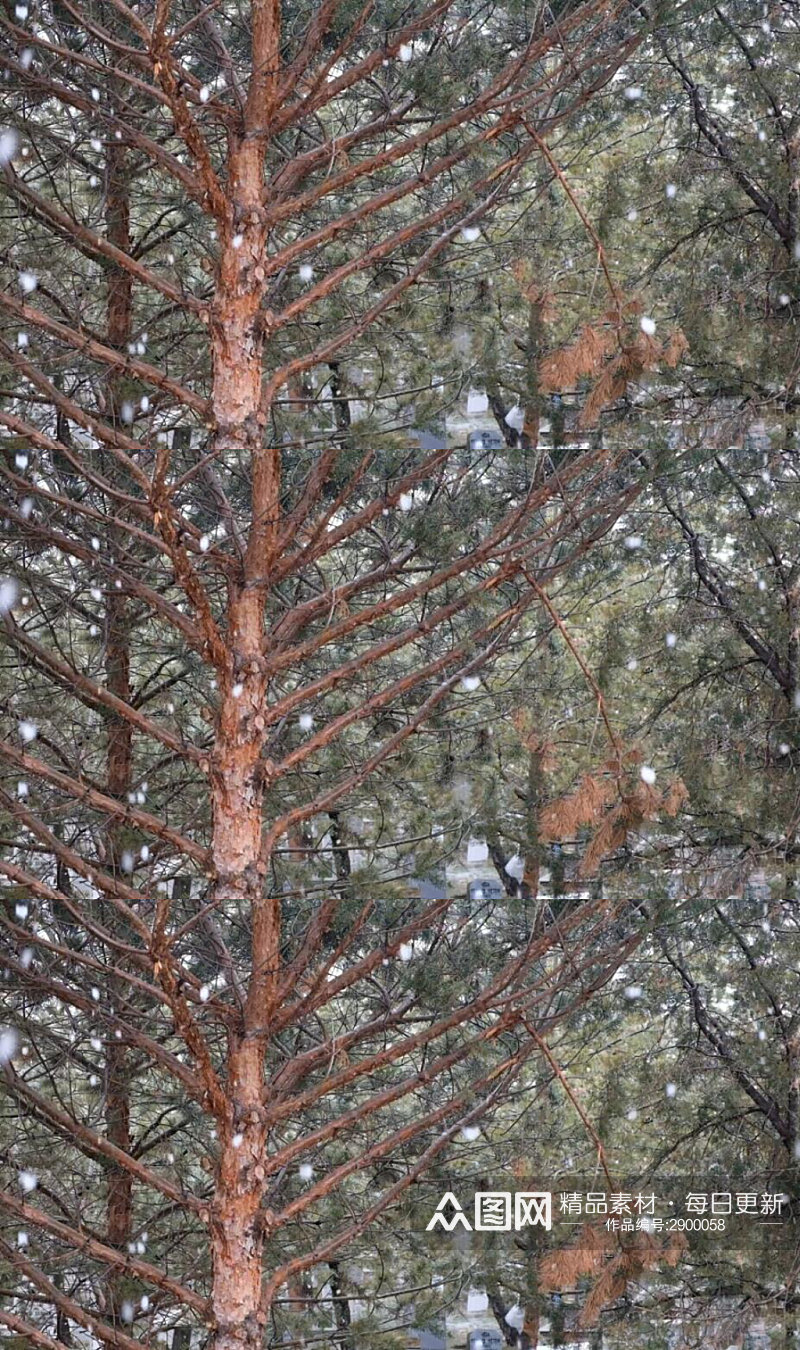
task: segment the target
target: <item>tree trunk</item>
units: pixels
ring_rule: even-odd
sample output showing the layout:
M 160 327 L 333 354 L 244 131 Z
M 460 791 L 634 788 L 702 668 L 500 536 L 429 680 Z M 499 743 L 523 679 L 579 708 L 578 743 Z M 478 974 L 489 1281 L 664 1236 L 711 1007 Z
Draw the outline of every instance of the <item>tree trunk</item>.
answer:
M 245 1040 L 232 1052 L 228 1085 L 229 1118 L 223 1128 L 211 1234 L 213 1267 L 212 1306 L 215 1322 L 214 1350 L 254 1350 L 262 1345 L 264 1313 L 260 1307 L 263 1245 L 266 1223 L 260 1209 L 263 1187 L 266 1140 L 261 1099 L 263 1084 L 263 1045 L 260 1039 Z
M 232 152 L 228 185 L 228 218 L 221 230 L 221 256 L 211 323 L 213 359 L 213 447 L 223 454 L 235 449 L 252 472 L 251 526 L 240 585 L 232 587 L 223 652 L 217 659 L 220 702 L 211 767 L 213 899 L 249 901 L 252 926 L 252 975 L 246 1003 L 244 1036 L 230 1051 L 224 1120 L 219 1121 L 220 1153 L 211 1222 L 212 1262 L 213 1350 L 254 1350 L 262 1344 L 266 1310 L 261 1308 L 262 1260 L 267 1218 L 261 1210 L 266 1142 L 263 1109 L 264 1026 L 279 953 L 279 910 L 264 894 L 264 865 L 261 854 L 264 785 L 268 775 L 262 757 L 267 689 L 263 648 L 267 577 L 279 503 L 279 459 L 275 450 L 265 447 L 261 403 L 263 345 L 266 320 L 261 310 L 266 242 L 261 211 L 263 143 L 256 138 L 244 141 Z
M 241 588 L 231 598 L 226 639 L 226 668 L 219 671 L 220 707 L 212 769 L 214 899 L 260 899 L 263 889 L 260 861 L 264 767 L 259 765 L 263 736 L 263 707 L 266 695 L 262 653 L 264 601 L 269 545 L 274 533 L 278 504 L 278 459 L 272 450 L 263 446 L 261 399 L 264 317 L 260 312 L 263 290 L 263 258 L 267 247 L 261 209 L 263 151 L 258 141 L 245 141 L 231 156 L 229 219 L 225 226 L 211 325 L 213 364 L 212 406 L 214 419 L 213 448 L 222 453 L 237 449 L 252 472 L 252 520 Z

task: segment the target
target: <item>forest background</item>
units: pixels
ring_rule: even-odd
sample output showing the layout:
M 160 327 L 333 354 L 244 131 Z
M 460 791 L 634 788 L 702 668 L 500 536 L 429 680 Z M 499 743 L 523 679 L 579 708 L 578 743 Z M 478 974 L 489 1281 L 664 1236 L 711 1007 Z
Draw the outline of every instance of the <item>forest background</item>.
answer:
M 0 1323 L 9 1346 L 132 1346 L 407 1345 L 413 1327 L 438 1329 L 469 1286 L 482 1288 L 506 1344 L 797 1344 L 798 1013 L 798 353 L 800 12 L 795 4 L 324 4 L 6 2 L 1 19 L 4 90 L 0 406 L 2 491 L 0 873 L 4 966 Z M 434 1244 L 414 1216 L 455 1177 L 465 1192 L 535 1174 L 562 1191 L 578 1176 L 607 1191 L 666 1187 L 787 1195 L 781 1237 L 723 1244 L 710 1232 L 681 1245 L 643 1229 L 619 1237 L 589 1221 L 568 1247 L 527 1234 Z M 413 878 L 438 879 L 471 837 L 484 840 L 501 898 L 420 897 Z M 444 428 L 475 390 L 498 445 L 453 445 Z

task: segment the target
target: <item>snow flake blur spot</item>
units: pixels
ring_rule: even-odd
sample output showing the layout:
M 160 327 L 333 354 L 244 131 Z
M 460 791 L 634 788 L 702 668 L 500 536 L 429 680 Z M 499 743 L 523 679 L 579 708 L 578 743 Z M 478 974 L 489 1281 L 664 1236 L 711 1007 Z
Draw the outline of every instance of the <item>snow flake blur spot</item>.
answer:
M 624 544 L 627 550 L 634 551 L 640 549 L 643 545 L 643 540 L 641 536 L 635 535 L 625 537 Z
M 656 781 L 656 774 L 653 768 L 647 765 L 643 765 L 640 771 L 641 778 L 646 784 L 651 785 Z
M 23 1170 L 18 1173 L 18 1182 L 23 1192 L 28 1193 L 36 1189 L 38 1182 L 38 1178 L 35 1172 L 28 1170 Z
M 14 578 L 5 577 L 0 580 L 0 614 L 8 613 L 17 602 L 19 595 L 19 589 L 18 584 Z
M 298 268 L 298 273 L 300 280 L 306 283 L 311 282 L 314 276 L 314 268 L 309 264 L 303 264 Z
M 312 730 L 314 725 L 314 719 L 312 715 L 304 712 L 298 719 L 298 724 L 301 730 L 306 731 Z
M 519 882 L 523 881 L 525 869 L 524 861 L 520 855 L 516 853 L 506 862 L 504 869 L 507 874 Z
M 640 326 L 642 330 L 646 335 L 651 336 L 655 333 L 656 329 L 655 321 L 650 316 L 643 316 L 640 322 Z
M 475 1125 L 469 1125 L 463 1127 L 461 1131 L 461 1135 L 464 1140 L 468 1142 L 473 1142 L 480 1136 L 480 1128 Z
M 480 229 L 476 226 L 467 226 L 461 229 L 461 238 L 466 242 L 474 242 L 480 237 Z
M 5 1064 L 9 1062 L 16 1053 L 19 1045 L 19 1039 L 18 1034 L 14 1028 L 8 1027 L 4 1027 L 0 1029 L 0 1064 Z
M 298 1168 L 298 1174 L 301 1180 L 306 1181 L 312 1180 L 314 1175 L 314 1170 L 311 1164 L 305 1163 Z
M 677 1093 L 677 1088 L 676 1084 L 672 1082 L 667 1082 L 665 1089 L 665 1093 L 668 1098 L 674 1098 Z
M 413 57 L 413 47 L 409 44 L 404 44 L 399 47 L 398 55 L 401 62 L 406 63 L 410 62 Z
M 638 86 L 627 86 L 624 92 L 625 98 L 629 101 L 639 101 L 643 96 L 643 89 Z
M 38 732 L 38 727 L 36 723 L 30 720 L 21 720 L 18 725 L 18 732 L 23 742 L 28 743 L 36 739 Z
M 18 283 L 22 291 L 27 294 L 35 291 L 38 285 L 38 278 L 36 274 L 28 270 L 23 270 L 18 275 Z
M 462 677 L 461 684 L 462 689 L 468 692 L 473 692 L 480 686 L 480 678 L 476 675 L 470 675 Z
M 413 948 L 411 944 L 407 943 L 402 943 L 399 948 L 398 953 L 401 961 L 408 962 L 413 958 Z
M 641 986 L 635 985 L 630 985 L 625 988 L 624 992 L 625 998 L 631 1001 L 635 1001 L 639 999 L 643 996 L 643 990 Z
M 0 165 L 5 165 L 9 163 L 17 152 L 19 144 L 19 138 L 17 132 L 12 128 L 3 128 L 0 132 Z

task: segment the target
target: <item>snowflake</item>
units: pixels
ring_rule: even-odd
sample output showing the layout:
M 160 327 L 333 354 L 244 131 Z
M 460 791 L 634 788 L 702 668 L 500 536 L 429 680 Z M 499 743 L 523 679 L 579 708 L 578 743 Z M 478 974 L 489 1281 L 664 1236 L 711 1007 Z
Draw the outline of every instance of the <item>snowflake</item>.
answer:
M 0 1064 L 4 1064 L 9 1062 L 17 1051 L 19 1044 L 19 1039 L 18 1034 L 14 1028 L 8 1027 L 3 1027 L 0 1031 Z
M 17 602 L 19 595 L 19 589 L 18 584 L 14 578 L 5 577 L 0 580 L 0 614 L 8 613 Z
M 0 132 L 0 165 L 5 165 L 9 163 L 17 152 L 19 144 L 19 139 L 16 131 L 12 128 L 3 128 Z

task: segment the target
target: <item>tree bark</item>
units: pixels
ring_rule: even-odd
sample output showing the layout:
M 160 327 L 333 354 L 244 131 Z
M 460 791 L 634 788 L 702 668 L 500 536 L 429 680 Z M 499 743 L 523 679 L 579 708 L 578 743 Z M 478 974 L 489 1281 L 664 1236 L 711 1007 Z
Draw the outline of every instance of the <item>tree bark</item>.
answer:
M 269 1219 L 262 1209 L 266 1139 L 263 1105 L 265 1043 L 263 1029 L 279 954 L 279 909 L 264 896 L 264 862 L 261 857 L 264 788 L 268 775 L 262 758 L 267 690 L 263 647 L 265 598 L 279 503 L 279 455 L 264 443 L 265 413 L 261 406 L 264 336 L 269 324 L 263 308 L 266 237 L 262 209 L 264 141 L 255 133 L 232 149 L 229 162 L 227 219 L 220 223 L 221 255 L 211 316 L 213 448 L 226 454 L 235 449 L 252 473 L 251 522 L 240 582 L 232 584 L 222 668 L 218 670 L 220 701 L 211 766 L 213 899 L 249 902 L 252 925 L 252 974 L 245 1007 L 243 1035 L 230 1048 L 224 1120 L 219 1121 L 220 1152 L 211 1217 L 213 1350 L 254 1350 L 262 1344 L 266 1311 L 261 1305 L 263 1247 Z M 254 15 L 254 70 L 266 71 L 277 50 L 277 17 L 264 0 Z
M 263 1045 L 260 1039 L 243 1040 L 232 1054 L 228 1084 L 229 1119 L 224 1123 L 211 1229 L 213 1271 L 212 1306 L 215 1322 L 214 1350 L 254 1350 L 262 1344 L 264 1315 L 261 1305 L 262 1263 L 267 1217 L 260 1209 L 263 1188 L 266 1136 L 262 1106 L 263 1076 Z
M 264 774 L 259 762 L 263 740 L 263 707 L 266 696 L 263 653 L 263 616 L 270 543 L 276 523 L 279 487 L 277 453 L 264 445 L 261 393 L 265 317 L 261 312 L 266 241 L 261 204 L 263 148 L 258 140 L 244 141 L 231 155 L 229 218 L 225 225 L 211 326 L 213 365 L 212 409 L 214 421 L 213 448 L 221 453 L 237 449 L 252 471 L 252 522 L 241 584 L 231 597 L 226 644 L 226 668 L 219 671 L 220 703 L 212 768 L 214 899 L 260 899 L 263 889 L 260 857 Z

